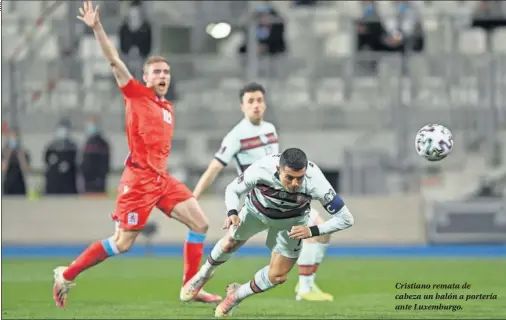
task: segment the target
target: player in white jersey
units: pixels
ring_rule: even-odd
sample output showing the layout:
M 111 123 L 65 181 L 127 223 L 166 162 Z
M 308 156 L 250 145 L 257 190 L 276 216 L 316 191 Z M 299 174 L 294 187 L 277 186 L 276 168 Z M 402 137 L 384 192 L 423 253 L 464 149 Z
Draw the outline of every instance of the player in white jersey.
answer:
M 194 191 L 194 196 L 198 199 L 205 190 L 215 179 L 225 166 L 233 160 L 235 161 L 238 174 L 242 174 L 247 167 L 257 160 L 267 155 L 277 154 L 279 150 L 277 130 L 273 124 L 263 120 L 266 108 L 265 99 L 265 90 L 260 84 L 251 83 L 244 86 L 239 93 L 241 108 L 245 116 L 224 138 L 220 148 L 199 181 Z M 299 267 L 299 281 L 295 288 L 297 300 L 322 301 L 333 301 L 333 295 L 323 292 L 315 283 L 316 270 L 323 259 L 330 240 L 329 234 L 305 240 L 300 255 L 298 263 Z M 312 208 L 308 225 L 320 224 L 325 222 L 316 210 Z
M 342 200 L 336 193 L 319 168 L 313 162 L 309 162 L 304 152 L 296 148 L 289 148 L 281 154 L 267 156 L 255 162 L 242 174 L 226 187 L 225 202 L 228 215 L 224 225 L 229 231 L 213 248 L 207 260 L 196 275 L 183 287 L 182 297 L 183 301 L 190 301 L 212 276 L 216 267 L 227 261 L 235 251 L 250 238 L 261 231 L 268 230 L 266 244 L 272 251 L 271 260 L 269 264 L 257 272 L 251 281 L 242 285 L 234 283 L 227 286 L 227 296 L 216 308 L 215 317 L 229 316 L 242 300 L 254 294 L 263 292 L 285 282 L 288 274 L 297 261 L 302 245 L 302 240 L 324 234 L 329 234 L 352 227 L 354 219 Z M 312 199 L 319 201 L 332 216 L 321 225 L 307 226 Z M 240 209 L 240 196 L 247 194 L 244 206 Z

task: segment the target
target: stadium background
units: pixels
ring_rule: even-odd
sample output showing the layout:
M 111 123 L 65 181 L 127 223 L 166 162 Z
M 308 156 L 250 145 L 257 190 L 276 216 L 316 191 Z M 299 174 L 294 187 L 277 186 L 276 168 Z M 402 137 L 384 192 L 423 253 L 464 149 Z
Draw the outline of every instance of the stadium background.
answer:
M 504 257 L 506 253 L 506 86 L 506 29 L 499 28 L 489 34 L 479 28 L 469 28 L 473 2 L 435 1 L 419 5 L 426 39 L 423 52 L 400 54 L 357 53 L 355 49 L 354 20 L 362 11 L 356 1 L 326 1 L 310 7 L 297 7 L 288 2 L 273 2 L 285 22 L 286 55 L 273 58 L 260 56 L 253 50 L 241 58 L 236 51 L 243 38 L 242 27 L 254 28 L 254 21 L 248 18 L 259 3 L 252 1 L 172 1 L 168 2 L 144 2 L 153 31 L 153 53 L 167 56 L 171 64 L 178 98 L 176 102 L 177 121 L 172 153 L 168 164 L 172 172 L 193 187 L 217 149 L 224 134 L 242 117 L 238 102 L 238 90 L 246 81 L 255 80 L 266 86 L 268 103 L 267 120 L 274 122 L 280 134 L 281 147 L 296 146 L 306 151 L 311 159 L 320 165 L 342 195 L 357 220 L 354 228 L 333 236 L 327 259 L 335 262 L 341 256 L 418 257 L 429 256 L 443 258 L 458 256 L 480 259 Z M 107 64 L 91 36 L 83 31 L 75 18 L 79 1 L 4 1 L 2 11 L 2 117 L 20 128 L 23 146 L 31 152 L 33 172 L 27 177 L 31 198 L 2 197 L 2 258 L 33 258 L 74 257 L 91 241 L 108 236 L 114 228 L 108 217 L 114 207 L 114 193 L 127 151 L 122 101 Z M 45 143 L 50 140 L 58 120 L 63 116 L 71 118 L 74 138 L 84 140 L 84 120 L 88 114 L 99 114 L 112 149 L 113 173 L 109 176 L 110 196 L 105 199 L 74 197 L 45 197 L 37 193 L 44 180 L 42 154 Z M 157 232 L 142 239 L 129 255 L 180 255 L 187 229 L 173 221 L 168 221 L 155 210 L 151 221 L 157 225 Z M 426 123 L 441 123 L 453 131 L 455 147 L 451 156 L 439 163 L 424 162 L 416 154 L 413 141 L 416 131 Z M 229 166 L 201 201 L 211 223 L 207 244 L 212 245 L 223 233 L 221 226 L 224 216 L 223 189 L 235 175 L 235 168 Z M 109 34 L 117 41 L 117 29 L 129 7 L 124 1 L 97 1 L 101 6 L 101 18 Z M 262 234 L 253 239 L 241 254 L 267 256 Z M 213 39 L 211 25 L 226 21 L 231 27 L 231 34 L 224 39 Z M 362 75 L 356 66 L 365 61 L 377 62 L 377 73 Z M 482 197 L 483 185 L 502 196 Z M 498 268 L 505 260 L 484 260 Z M 381 7 L 388 15 L 389 1 L 381 1 Z M 248 48 L 255 48 L 256 40 L 249 37 Z M 130 65 L 138 63 L 137 57 L 128 57 Z

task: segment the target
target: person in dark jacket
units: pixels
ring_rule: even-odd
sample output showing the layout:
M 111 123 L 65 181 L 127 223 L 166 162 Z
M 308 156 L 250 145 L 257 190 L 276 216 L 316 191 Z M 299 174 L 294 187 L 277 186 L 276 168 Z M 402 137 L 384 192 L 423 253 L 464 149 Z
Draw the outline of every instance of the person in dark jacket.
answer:
M 84 179 L 84 188 L 86 193 L 105 193 L 106 191 L 107 174 L 109 173 L 110 161 L 110 151 L 108 143 L 101 133 L 98 123 L 98 119 L 95 117 L 90 117 L 86 123 L 87 139 L 84 146 L 82 162 L 81 163 L 81 172 Z
M 152 49 L 152 30 L 151 25 L 147 19 L 146 19 L 141 5 L 134 3 L 133 2 L 128 11 L 128 15 L 123 22 L 120 28 L 119 34 L 120 38 L 120 47 L 121 51 L 124 55 L 128 55 L 133 48 L 137 48 L 140 55 L 145 60 L 149 55 Z
M 26 195 L 27 191 L 25 179 L 25 175 L 29 172 L 30 168 L 29 164 L 30 160 L 28 152 L 24 150 L 20 142 L 19 136 L 15 130 L 6 133 L 5 137 L 7 141 L 2 151 L 2 174 L 3 182 L 2 189 L 4 195 Z
M 55 138 L 49 144 L 46 149 L 44 157 L 44 161 L 46 165 L 45 178 L 45 194 L 52 195 L 77 194 L 77 186 L 76 182 L 77 176 L 77 146 L 70 134 L 70 124 L 68 121 L 62 120 L 57 128 Z
M 256 31 L 258 43 L 258 49 L 260 54 L 275 55 L 286 52 L 286 45 L 284 35 L 285 26 L 282 18 L 272 5 L 267 1 L 265 1 L 257 6 L 254 18 L 257 22 L 257 26 Z M 247 51 L 248 32 L 245 33 L 245 43 L 240 47 L 239 52 L 242 53 L 246 53 Z
M 476 27 L 483 28 L 490 35 L 493 30 L 497 28 L 506 26 L 506 3 L 503 1 L 494 1 L 491 0 L 487 1 L 478 1 L 475 8 L 472 17 L 472 27 Z

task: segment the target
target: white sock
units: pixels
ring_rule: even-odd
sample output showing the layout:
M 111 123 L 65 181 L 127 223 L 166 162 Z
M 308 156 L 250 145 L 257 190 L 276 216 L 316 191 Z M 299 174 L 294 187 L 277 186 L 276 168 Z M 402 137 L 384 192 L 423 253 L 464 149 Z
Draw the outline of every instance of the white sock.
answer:
M 213 272 L 215 268 L 227 261 L 232 255 L 232 253 L 227 253 L 223 252 L 222 247 L 222 240 L 220 239 L 213 248 L 211 252 L 199 271 L 203 276 L 209 276 Z
M 316 256 L 319 245 L 318 243 L 309 243 L 305 242 L 302 247 L 300 255 L 297 262 L 299 266 L 299 294 L 304 294 L 310 291 L 314 283 L 314 274 L 312 270 L 315 268 L 316 260 Z
M 304 294 L 310 292 L 312 288 L 314 281 L 314 274 L 310 275 L 300 275 L 299 278 L 299 286 L 298 293 L 300 294 Z
M 318 245 L 316 251 L 316 266 L 317 266 L 322 263 L 323 260 L 325 256 L 326 251 L 329 245 L 329 243 L 317 243 Z M 316 270 L 313 277 L 313 283 L 316 281 L 314 281 L 316 274 Z
M 275 286 L 270 280 L 268 276 L 269 272 L 269 266 L 265 266 L 265 267 L 259 270 L 255 275 L 253 280 L 242 285 L 237 291 L 237 297 L 240 301 L 251 295 L 269 290 Z

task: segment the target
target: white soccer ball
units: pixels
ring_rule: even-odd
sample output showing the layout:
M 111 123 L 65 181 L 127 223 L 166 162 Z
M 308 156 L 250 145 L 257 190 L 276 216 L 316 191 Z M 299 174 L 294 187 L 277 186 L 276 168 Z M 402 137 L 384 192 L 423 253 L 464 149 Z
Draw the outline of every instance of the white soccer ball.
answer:
M 416 135 L 415 144 L 417 153 L 428 161 L 440 161 L 449 155 L 453 148 L 453 143 L 452 134 L 449 129 L 444 126 L 437 124 L 430 124 L 421 128 Z

